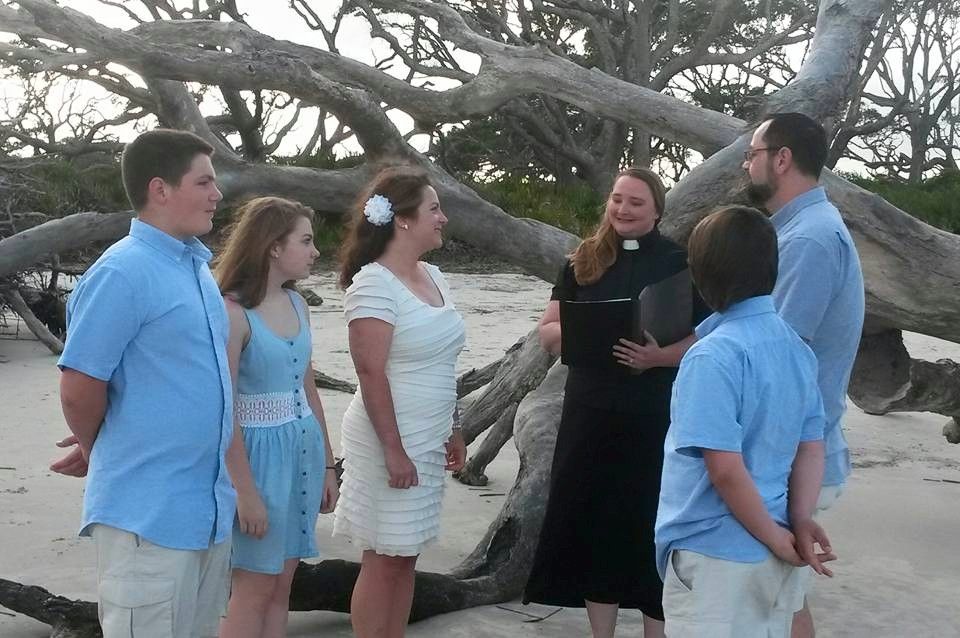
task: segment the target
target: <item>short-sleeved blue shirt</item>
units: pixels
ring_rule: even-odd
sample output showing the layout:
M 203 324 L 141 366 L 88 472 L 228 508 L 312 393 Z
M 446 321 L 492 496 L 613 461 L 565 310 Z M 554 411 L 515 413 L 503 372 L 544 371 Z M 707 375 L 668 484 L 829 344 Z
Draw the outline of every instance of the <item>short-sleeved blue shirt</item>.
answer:
M 813 353 L 775 311 L 771 296 L 749 298 L 709 317 L 696 329 L 698 340 L 683 357 L 673 390 L 670 425 L 665 442 L 665 454 L 655 536 L 657 563 L 660 575 L 664 577 L 667 558 L 672 550 L 683 549 L 726 560 L 741 562 L 760 562 L 770 555 L 769 549 L 749 533 L 734 516 L 711 483 L 702 454 L 703 449 L 739 453 L 771 517 L 780 524 L 787 525 L 787 491 L 789 475 L 800 442 L 822 439 L 824 423 L 822 404 L 816 382 L 817 364 Z
M 864 318 L 864 286 L 859 257 L 853 241 L 838 211 L 827 199 L 823 188 L 817 187 L 795 198 L 770 218 L 777 232 L 779 251 L 779 274 L 773 295 L 778 312 L 810 346 L 817 358 L 819 367 L 818 380 L 826 414 L 825 443 L 826 459 L 824 485 L 843 485 L 850 472 L 849 450 L 840 424 L 846 405 L 846 393 L 861 335 Z
M 107 382 L 107 411 L 91 453 L 80 534 L 86 534 L 92 524 L 101 523 L 134 533 L 160 546 L 177 549 L 204 549 L 229 538 L 235 513 L 235 494 L 225 464 L 225 454 L 232 438 L 232 389 L 226 350 L 229 327 L 224 303 L 207 264 L 212 253 L 195 238 L 183 242 L 142 221 L 132 220 L 130 234 L 109 248 L 79 281 L 69 299 L 67 340 L 58 365 Z

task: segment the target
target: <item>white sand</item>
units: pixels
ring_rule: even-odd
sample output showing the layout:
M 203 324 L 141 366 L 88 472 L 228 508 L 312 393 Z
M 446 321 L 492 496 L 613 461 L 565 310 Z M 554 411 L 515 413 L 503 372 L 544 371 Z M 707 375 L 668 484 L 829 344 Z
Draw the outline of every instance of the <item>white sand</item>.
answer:
M 845 424 L 856 468 L 845 495 L 824 520 L 840 558 L 834 565 L 835 579 L 820 579 L 812 599 L 821 637 L 937 637 L 960 636 L 957 596 L 960 584 L 960 484 L 946 481 L 960 481 L 960 446 L 948 444 L 939 433 L 946 417 L 915 413 L 870 417 L 851 405 Z M 59 407 L 55 358 L 30 338 L 13 339 L 8 325 L 0 340 L 0 391 L 0 577 L 41 586 L 67 597 L 95 599 L 93 543 L 76 537 L 83 482 L 50 473 L 46 464 L 58 454 L 52 443 L 66 433 Z M 461 372 L 491 362 L 533 327 L 550 293 L 547 283 L 519 275 L 454 275 L 449 276 L 456 302 L 467 321 L 468 345 L 459 362 Z M 518 462 L 515 448 L 509 443 L 487 471 L 492 483 L 482 490 L 449 482 L 442 539 L 422 556 L 419 567 L 437 572 L 451 568 L 470 552 L 498 511 L 515 477 Z M 410 628 L 409 636 L 487 637 L 590 635 L 582 610 L 564 610 L 544 622 L 533 623 L 516 611 L 544 615 L 554 608 L 511 604 L 479 608 L 426 620 Z M 313 310 L 314 360 L 319 370 L 355 382 L 346 346 L 346 333 L 333 275 L 322 275 L 307 282 L 327 301 Z M 312 612 L 292 614 L 290 636 L 350 636 L 348 617 L 342 613 Z M 47 626 L 0 607 L 0 638 L 38 638 L 50 635 Z M 909 334 L 907 345 L 914 357 L 960 359 L 960 345 Z M 345 542 L 330 539 L 331 517 L 321 517 L 318 533 L 325 557 L 357 558 L 357 552 Z M 338 445 L 338 422 L 350 396 L 322 390 L 334 446 Z M 620 636 L 641 636 L 638 612 L 622 612 Z

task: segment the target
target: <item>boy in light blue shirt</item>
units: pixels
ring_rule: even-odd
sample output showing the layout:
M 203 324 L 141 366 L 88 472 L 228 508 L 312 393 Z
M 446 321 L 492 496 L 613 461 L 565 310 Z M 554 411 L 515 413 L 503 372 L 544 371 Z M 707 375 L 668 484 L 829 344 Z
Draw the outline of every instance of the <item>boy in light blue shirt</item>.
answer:
M 188 132 L 158 129 L 144 133 L 126 146 L 121 163 L 125 189 L 137 215 L 127 236 L 110 247 L 80 279 L 69 299 L 67 339 L 59 364 L 62 371 L 60 389 L 64 416 L 73 436 L 64 443 L 76 446 L 50 468 L 64 474 L 87 477 L 80 534 L 93 536 L 96 545 L 99 617 L 104 638 L 215 636 L 228 593 L 230 538 L 235 512 L 235 492 L 226 468 L 226 456 L 244 454 L 233 429 L 232 388 L 226 349 L 228 321 L 223 300 L 207 264 L 212 254 L 196 237 L 210 232 L 213 214 L 222 196 L 216 185 L 210 144 Z
M 709 215 L 691 233 L 688 249 L 691 274 L 706 303 L 717 312 L 696 328 L 698 340 L 683 358 L 673 393 L 656 530 L 657 563 L 664 585 L 666 632 L 670 638 L 737 638 L 789 636 L 792 615 L 803 603 L 796 565 L 810 564 L 817 572 L 830 575 L 822 563 L 833 558 L 825 535 L 812 518 L 824 470 L 824 413 L 817 384 L 817 359 L 794 330 L 777 315 L 771 295 L 777 276 L 777 239 L 771 223 L 758 211 L 744 207 L 728 207 Z M 817 554 L 814 544 L 797 547 L 792 525 L 804 526 L 824 552 Z

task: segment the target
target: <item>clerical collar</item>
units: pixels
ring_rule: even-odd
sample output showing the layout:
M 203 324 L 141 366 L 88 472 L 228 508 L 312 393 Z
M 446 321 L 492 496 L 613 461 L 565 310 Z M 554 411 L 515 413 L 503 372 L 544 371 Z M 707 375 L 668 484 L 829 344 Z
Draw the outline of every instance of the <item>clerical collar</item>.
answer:
M 624 251 L 650 250 L 656 243 L 660 236 L 659 229 L 655 226 L 651 231 L 640 237 L 635 239 L 631 239 L 621 238 L 621 249 Z

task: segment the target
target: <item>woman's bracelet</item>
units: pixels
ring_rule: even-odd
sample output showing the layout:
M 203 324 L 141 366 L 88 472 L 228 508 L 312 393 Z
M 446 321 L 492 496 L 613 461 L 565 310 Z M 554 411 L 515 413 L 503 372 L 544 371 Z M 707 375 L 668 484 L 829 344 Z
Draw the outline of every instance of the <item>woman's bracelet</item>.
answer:
M 460 415 L 459 401 L 455 402 L 455 407 L 452 418 L 452 431 L 458 431 L 462 429 L 462 425 Z
M 337 471 L 339 468 L 336 466 L 326 466 L 326 470 L 331 471 Z

